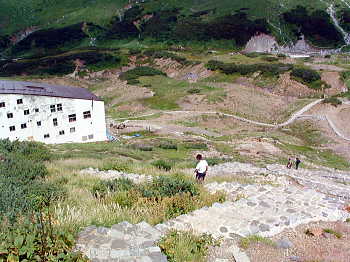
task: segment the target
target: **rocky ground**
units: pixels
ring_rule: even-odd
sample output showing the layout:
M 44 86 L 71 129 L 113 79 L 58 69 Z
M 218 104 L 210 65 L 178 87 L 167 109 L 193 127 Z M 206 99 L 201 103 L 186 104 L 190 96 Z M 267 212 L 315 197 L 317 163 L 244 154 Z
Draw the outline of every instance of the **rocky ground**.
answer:
M 228 201 L 221 204 L 217 203 L 210 207 L 203 208 L 152 227 L 145 223 L 134 225 L 125 222 L 114 226 L 110 229 L 90 227 L 80 234 L 76 248 L 81 250 L 94 261 L 167 261 L 156 246 L 156 241 L 170 229 L 189 230 L 195 233 L 211 233 L 214 237 L 223 239 L 221 247 L 212 248 L 207 261 L 260 261 L 307 261 L 315 241 L 324 247 L 337 248 L 341 254 L 339 261 L 348 261 L 341 258 L 347 255 L 347 245 L 338 245 L 348 239 L 349 229 L 346 224 L 338 221 L 345 221 L 350 215 L 344 208 L 348 205 L 350 197 L 350 190 L 347 184 L 350 180 L 349 174 L 326 169 L 314 170 L 301 169 L 297 170 L 289 169 L 279 165 L 269 165 L 263 168 L 236 162 L 213 166 L 210 171 L 210 175 L 214 177 L 231 177 L 233 181 L 235 176 L 242 173 L 254 180 L 249 184 L 243 184 L 235 182 L 214 182 L 204 185 L 210 192 L 225 191 L 228 195 Z M 326 235 L 320 234 L 311 238 L 303 233 L 304 229 L 320 222 L 329 224 L 321 224 L 322 228 L 339 227 L 345 235 L 339 243 L 333 241 L 334 237 L 330 234 Z M 257 234 L 262 237 L 270 237 L 278 244 L 267 248 L 262 243 L 256 243 L 246 251 L 239 248 L 240 239 Z M 106 179 L 110 174 L 114 178 L 122 176 L 133 178 L 135 182 L 142 181 L 148 177 L 134 174 L 118 174 L 113 171 L 101 172 L 91 169 L 81 171 Z M 115 260 L 117 256 L 120 260 Z

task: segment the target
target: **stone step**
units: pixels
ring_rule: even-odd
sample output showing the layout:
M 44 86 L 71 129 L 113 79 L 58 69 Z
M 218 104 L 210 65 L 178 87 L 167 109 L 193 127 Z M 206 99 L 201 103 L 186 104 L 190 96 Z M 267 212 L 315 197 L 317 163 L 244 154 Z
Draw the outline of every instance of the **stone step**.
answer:
M 87 228 L 79 234 L 76 245 L 76 249 L 81 251 L 93 262 L 103 262 L 107 261 L 116 262 L 132 262 L 136 261 L 163 262 L 167 261 L 166 257 L 162 253 L 160 249 L 156 244 L 158 240 L 160 240 L 162 233 L 158 230 L 145 222 L 142 222 L 134 225 L 127 222 L 121 222 L 121 223 L 114 225 L 110 228 L 92 226 Z

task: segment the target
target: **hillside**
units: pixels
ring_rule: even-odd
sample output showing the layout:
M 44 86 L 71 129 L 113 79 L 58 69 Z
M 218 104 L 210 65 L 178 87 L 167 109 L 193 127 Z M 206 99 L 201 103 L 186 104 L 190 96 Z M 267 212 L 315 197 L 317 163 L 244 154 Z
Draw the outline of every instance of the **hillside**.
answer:
M 222 47 L 242 47 L 256 32 L 263 32 L 275 35 L 280 42 L 285 43 L 293 42 L 302 34 L 315 45 L 325 47 L 338 47 L 346 43 L 344 33 L 350 29 L 349 22 L 350 12 L 348 2 L 341 0 L 332 1 L 326 0 L 315 0 L 309 1 L 293 0 L 274 0 L 264 1 L 264 5 L 258 0 L 237 1 L 226 0 L 222 1 L 206 0 L 165 1 L 147 0 L 141 2 L 117 0 L 81 0 L 73 1 L 43 0 L 9 1 L 1 0 L 0 29 L 0 48 L 11 46 L 10 42 L 15 43 L 31 32 L 38 30 L 43 34 L 42 30 L 61 28 L 85 22 L 93 24 L 95 30 L 85 31 L 87 39 L 94 38 L 93 45 L 101 46 L 113 40 L 134 38 L 143 39 L 152 38 L 158 40 L 184 42 L 188 41 L 231 40 L 231 42 L 220 43 Z M 33 36 L 31 42 L 39 40 Z M 88 40 L 80 44 L 88 44 Z M 334 16 L 329 15 L 334 11 Z

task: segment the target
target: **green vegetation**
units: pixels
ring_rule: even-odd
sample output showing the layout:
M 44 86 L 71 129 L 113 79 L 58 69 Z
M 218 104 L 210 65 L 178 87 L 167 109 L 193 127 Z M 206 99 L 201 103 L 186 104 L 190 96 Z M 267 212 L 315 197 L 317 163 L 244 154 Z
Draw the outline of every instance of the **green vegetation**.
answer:
M 343 237 L 342 233 L 336 231 L 332 229 L 327 228 L 322 230 L 326 233 L 328 233 L 334 235 L 336 238 L 341 239 Z
M 209 246 L 218 246 L 220 243 L 220 241 L 215 240 L 209 235 L 205 234 L 197 236 L 189 232 L 171 231 L 167 235 L 162 238 L 158 244 L 161 249 L 167 257 L 169 262 L 185 261 L 190 262 L 197 262 L 206 261 L 205 258 L 207 254 Z
M 327 98 L 323 100 L 323 103 L 328 104 L 330 104 L 336 107 L 337 106 L 342 104 L 342 101 L 336 97 L 334 96 Z
M 238 73 L 242 75 L 246 75 L 254 73 L 259 71 L 269 76 L 278 75 L 284 72 L 286 72 L 292 69 L 294 65 L 282 64 L 272 64 L 274 63 L 268 64 L 244 64 L 224 63 L 219 61 L 213 60 L 212 60 L 208 62 L 207 67 L 210 70 L 219 70 L 224 73 L 227 74 L 231 74 Z
M 244 249 L 250 248 L 249 247 L 249 246 L 255 243 L 261 243 L 267 245 L 274 246 L 276 245 L 275 242 L 268 238 L 263 237 L 256 235 L 252 235 L 241 239 L 240 242 L 240 246 Z
M 137 79 L 142 76 L 148 76 L 165 75 L 163 76 L 167 75 L 159 70 L 158 70 L 151 67 L 141 66 L 143 67 L 137 67 L 126 72 L 120 75 L 120 79 L 123 80 L 127 80 L 128 82 L 128 84 L 138 84 L 139 82 Z
M 65 190 L 61 189 L 57 184 L 48 182 L 45 178 L 48 176 L 48 171 L 45 166 L 44 161 L 50 160 L 50 154 L 46 147 L 40 144 L 29 142 L 11 142 L 7 140 L 0 140 L 0 155 L 2 159 L 0 163 L 0 233 L 0 261 L 56 261 L 60 259 L 67 261 L 87 261 L 78 253 L 73 253 L 71 250 L 74 244 L 74 236 L 71 231 L 58 228 L 53 222 L 52 206 L 60 200 L 64 198 L 66 194 Z
M 330 87 L 328 84 L 321 80 L 321 78 L 320 74 L 316 71 L 311 69 L 305 68 L 294 68 L 291 73 L 292 78 L 293 78 L 298 81 L 303 83 L 309 87 L 309 88 L 317 90 L 323 90 Z

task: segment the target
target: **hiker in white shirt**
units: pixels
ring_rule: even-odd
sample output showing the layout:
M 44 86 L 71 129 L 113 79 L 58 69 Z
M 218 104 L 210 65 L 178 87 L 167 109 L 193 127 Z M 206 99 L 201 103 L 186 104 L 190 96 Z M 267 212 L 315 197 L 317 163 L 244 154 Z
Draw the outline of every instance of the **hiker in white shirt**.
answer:
M 195 170 L 196 178 L 198 182 L 198 183 L 202 183 L 204 180 L 208 170 L 208 164 L 206 160 L 204 160 L 201 154 L 198 154 L 196 157 L 196 158 L 198 162 Z

